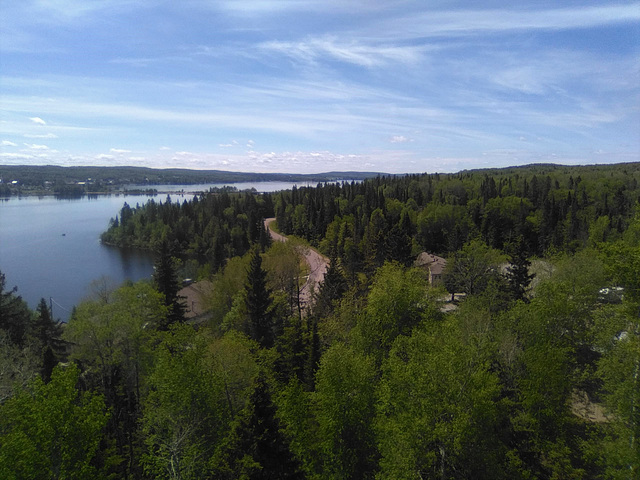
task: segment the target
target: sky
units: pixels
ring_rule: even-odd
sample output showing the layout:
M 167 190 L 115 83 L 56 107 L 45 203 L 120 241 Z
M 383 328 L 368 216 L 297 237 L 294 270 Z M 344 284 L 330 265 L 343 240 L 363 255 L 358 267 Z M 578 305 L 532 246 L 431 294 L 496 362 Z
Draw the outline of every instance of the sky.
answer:
M 0 164 L 59 165 L 124 165 L 262 172 L 312 173 L 350 170 L 394 173 L 445 172 L 536 163 L 585 164 L 640 161 L 640 3 L 621 1 L 564 1 L 314 0 L 9 0 L 0 2 Z

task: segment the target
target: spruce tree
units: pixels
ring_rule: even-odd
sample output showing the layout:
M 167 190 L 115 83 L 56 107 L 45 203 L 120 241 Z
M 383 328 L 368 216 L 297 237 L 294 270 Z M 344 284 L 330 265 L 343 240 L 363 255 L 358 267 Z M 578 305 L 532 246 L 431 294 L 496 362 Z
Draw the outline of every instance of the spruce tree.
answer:
M 5 291 L 5 275 L 0 272 L 0 329 L 5 330 L 13 344 L 22 345 L 31 319 L 31 313 L 26 303 L 20 296 L 16 295 L 17 287 L 15 287 L 9 291 Z
M 515 300 L 520 300 L 527 301 L 526 294 L 531 282 L 535 275 L 529 273 L 529 268 L 531 264 L 526 255 L 524 243 L 520 237 L 517 242 L 512 248 L 513 252 L 510 257 L 510 264 L 507 268 L 506 276 L 509 286 L 510 293 Z
M 245 284 L 246 298 L 246 303 L 248 318 L 247 332 L 249 336 L 260 344 L 263 348 L 269 348 L 273 346 L 275 338 L 272 317 L 272 301 L 269 289 L 267 287 L 266 272 L 262 267 L 262 260 L 259 248 L 254 246 Z
M 230 478 L 243 478 L 251 480 L 290 479 L 304 479 L 300 464 L 291 452 L 288 439 L 282 433 L 268 386 L 263 374 L 259 374 L 256 380 L 256 385 L 247 406 L 240 415 L 239 421 L 234 426 L 226 452 L 226 457 L 231 475 Z
M 316 296 L 314 308 L 314 315 L 320 317 L 324 317 L 333 311 L 333 304 L 343 296 L 347 289 L 347 283 L 337 259 L 335 255 L 332 255 L 329 260 L 329 264 L 322 283 Z
M 44 349 L 50 346 L 55 353 L 64 350 L 64 343 L 61 339 L 62 333 L 62 327 L 60 323 L 53 320 L 49 307 L 45 299 L 42 297 L 36 309 L 36 315 L 31 330 L 32 335 Z
M 50 379 L 53 369 L 61 358 L 65 355 L 66 346 L 65 342 L 61 339 L 62 333 L 62 327 L 60 323 L 53 320 L 50 310 L 44 298 L 42 298 L 37 306 L 35 318 L 31 328 L 31 335 L 38 345 L 41 362 L 41 374 L 44 382 L 47 383 Z
M 161 243 L 158 253 L 158 257 L 154 266 L 155 271 L 153 277 L 155 285 L 158 291 L 164 295 L 164 303 L 168 310 L 166 325 L 162 325 L 161 328 L 168 328 L 169 325 L 184 321 L 185 306 L 183 302 L 184 298 L 178 295 L 181 288 L 181 284 L 178 278 L 177 268 L 175 259 L 172 255 L 168 242 L 166 240 Z

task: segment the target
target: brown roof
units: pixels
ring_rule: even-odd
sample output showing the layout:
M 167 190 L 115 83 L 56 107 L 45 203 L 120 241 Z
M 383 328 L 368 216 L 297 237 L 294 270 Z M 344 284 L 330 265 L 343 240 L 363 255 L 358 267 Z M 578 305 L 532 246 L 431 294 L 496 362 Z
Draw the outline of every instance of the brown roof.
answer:
M 446 259 L 426 252 L 421 252 L 414 263 L 414 265 L 423 267 L 427 267 L 433 264 L 445 266 L 446 264 Z
M 185 297 L 184 303 L 186 307 L 185 317 L 190 318 L 198 316 L 204 313 L 204 307 L 205 309 L 203 298 L 207 293 L 211 291 L 212 283 L 205 280 L 206 281 L 195 282 L 181 289 L 178 293 L 179 296 Z

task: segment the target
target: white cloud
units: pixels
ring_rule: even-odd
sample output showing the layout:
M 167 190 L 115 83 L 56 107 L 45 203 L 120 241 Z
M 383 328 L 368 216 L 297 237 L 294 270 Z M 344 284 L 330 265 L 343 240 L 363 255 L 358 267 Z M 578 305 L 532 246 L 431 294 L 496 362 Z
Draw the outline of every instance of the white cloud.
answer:
M 98 160 L 108 160 L 116 158 L 112 155 L 106 154 L 100 154 L 94 157 L 94 158 Z
M 17 153 L 0 153 L 0 157 L 5 158 L 25 159 L 29 159 L 34 157 L 32 155 Z
M 110 151 L 111 153 L 120 154 L 131 153 L 131 150 L 114 148 L 111 148 Z
M 372 26 L 372 34 L 378 38 L 411 39 L 421 39 L 439 37 L 456 37 L 480 34 L 511 32 L 522 30 L 563 30 L 585 28 L 624 23 L 630 23 L 640 21 L 640 10 L 637 3 L 602 6 L 528 10 L 519 8 L 503 9 L 463 10 L 438 11 L 428 10 L 408 16 L 384 20 Z
M 277 52 L 304 62 L 314 62 L 324 57 L 334 60 L 366 67 L 375 67 L 382 66 L 392 63 L 406 63 L 411 64 L 419 61 L 427 47 L 423 46 L 401 46 L 390 44 L 367 44 L 360 41 L 342 42 L 333 37 L 325 37 L 321 38 L 312 38 L 299 42 L 289 42 L 273 41 L 264 43 L 258 46 L 264 50 Z
M 410 138 L 400 135 L 395 136 L 391 137 L 390 142 L 393 143 L 404 143 L 412 141 Z
M 218 146 L 222 148 L 229 148 L 235 146 L 232 144 L 219 144 Z
M 165 146 L 161 146 L 159 149 L 159 150 L 164 151 L 169 151 L 172 149 L 169 147 Z
M 28 119 L 35 123 L 39 125 L 46 125 L 46 123 L 42 118 L 38 117 L 31 117 Z
M 24 134 L 25 139 L 26 138 L 31 138 L 50 139 L 54 139 L 58 138 L 58 136 L 52 133 L 48 133 L 46 134 Z
M 24 145 L 30 149 L 35 150 L 49 150 L 49 148 L 47 145 L 33 144 L 24 143 Z
M 0 144 L 0 146 L 5 146 L 16 147 L 19 146 L 15 143 L 7 140 L 3 140 Z

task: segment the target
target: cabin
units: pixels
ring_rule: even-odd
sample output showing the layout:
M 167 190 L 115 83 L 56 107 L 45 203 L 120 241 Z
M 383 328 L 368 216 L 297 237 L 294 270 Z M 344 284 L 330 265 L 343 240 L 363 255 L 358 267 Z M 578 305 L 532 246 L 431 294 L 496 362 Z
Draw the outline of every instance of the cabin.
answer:
M 444 258 L 425 252 L 421 252 L 414 263 L 415 266 L 425 269 L 428 273 L 428 278 L 429 282 L 432 286 L 436 286 L 442 282 L 442 275 L 447 262 Z

